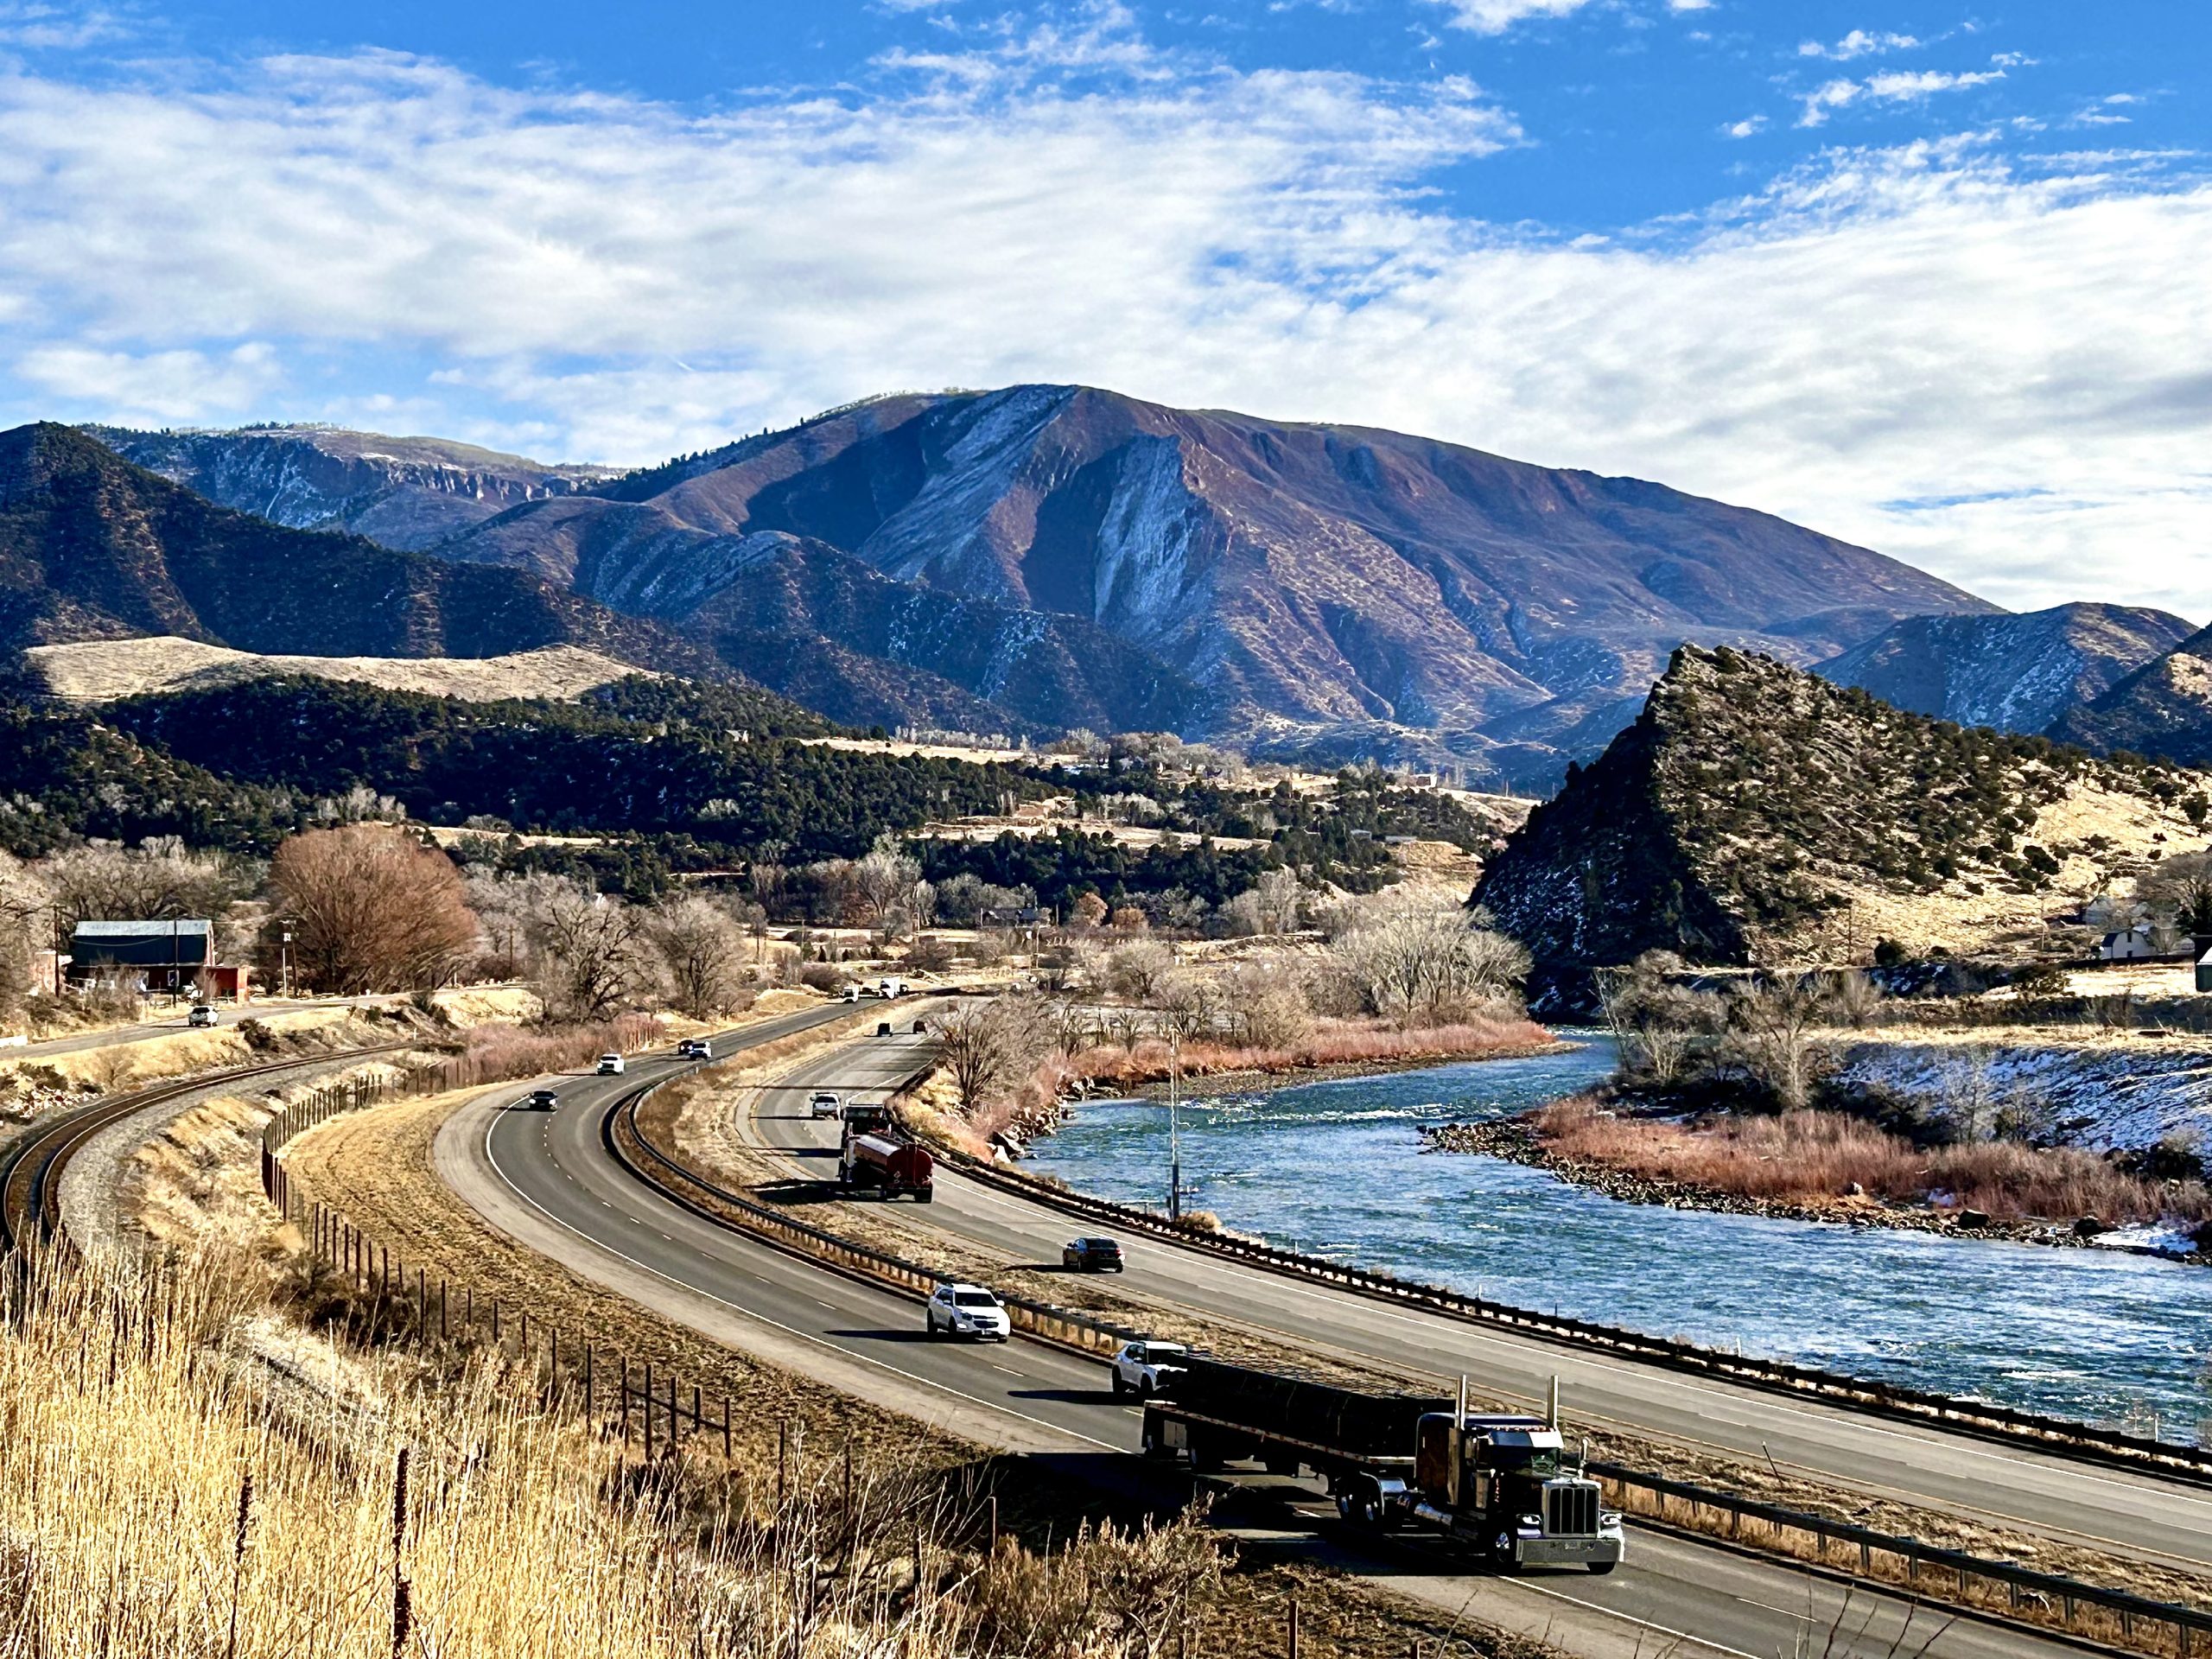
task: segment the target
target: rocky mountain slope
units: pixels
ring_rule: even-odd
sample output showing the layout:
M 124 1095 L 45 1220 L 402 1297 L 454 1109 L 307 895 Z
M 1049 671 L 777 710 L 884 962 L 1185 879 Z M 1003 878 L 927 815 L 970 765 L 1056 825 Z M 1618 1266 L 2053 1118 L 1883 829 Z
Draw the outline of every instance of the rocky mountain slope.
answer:
M 2195 766 L 2212 766 L 2212 628 L 2209 626 L 2121 681 L 2089 704 L 2068 712 L 2052 728 L 2053 736 L 2103 752 L 2123 750 Z
M 534 550 L 522 566 L 622 610 L 663 619 L 702 634 L 752 676 L 851 724 L 924 724 L 1052 734 L 1069 728 L 1180 730 L 1200 723 L 1211 700 L 1191 678 L 1086 618 L 984 600 L 883 575 L 865 561 L 818 539 L 774 529 L 730 536 L 669 522 L 656 508 L 576 498 L 505 520 L 494 530 L 437 550 L 447 557 L 474 560 L 525 544 Z M 554 550 L 576 528 L 575 563 Z
M 519 571 L 454 565 L 356 537 L 301 531 L 212 504 L 190 490 L 123 461 L 105 446 L 67 427 L 41 423 L 0 434 L 0 650 L 88 639 L 168 635 L 255 652 L 322 656 L 487 657 L 561 644 L 586 646 L 631 664 L 714 676 L 726 673 L 709 653 L 650 620 L 625 616 Z
M 1682 647 L 1634 724 L 1531 818 L 1488 867 L 1472 897 L 1554 970 L 1624 963 L 1656 947 L 1707 963 L 1866 961 L 1880 938 L 1915 950 L 2031 950 L 2057 916 L 2166 851 L 2202 844 L 2209 804 L 2196 774 L 2101 761 L 2037 737 L 2009 735 L 1912 715 L 1766 657 Z
M 1840 684 L 1860 687 L 1895 707 L 1959 722 L 2037 734 L 2076 707 L 2091 702 L 2133 671 L 2175 648 L 2193 631 L 2188 622 L 2164 611 L 2093 603 L 2075 603 L 2023 614 L 1955 614 L 1909 618 L 1847 652 L 1817 665 L 1819 674 Z
M 1904 616 L 1992 607 L 1910 567 L 1764 515 L 1643 482 L 1542 467 L 1390 431 L 1172 409 L 1082 386 L 1024 385 L 992 392 L 886 397 L 621 480 L 522 502 L 436 544 L 440 557 L 520 568 L 620 609 L 717 628 L 738 666 L 793 690 L 847 677 L 823 667 L 823 643 L 875 664 L 871 696 L 981 699 L 1020 720 L 1232 737 L 1266 747 L 1463 758 L 1477 778 L 1544 785 L 1573 753 L 1594 753 L 1627 719 L 1676 643 L 1729 641 L 1802 663 L 1830 657 Z
M 121 455 L 222 505 L 296 528 L 346 531 L 404 550 L 418 550 L 524 501 L 568 494 L 619 475 L 616 468 L 542 462 L 438 438 L 390 436 L 332 427 L 279 425 L 216 431 L 138 431 L 97 425 L 82 429 Z

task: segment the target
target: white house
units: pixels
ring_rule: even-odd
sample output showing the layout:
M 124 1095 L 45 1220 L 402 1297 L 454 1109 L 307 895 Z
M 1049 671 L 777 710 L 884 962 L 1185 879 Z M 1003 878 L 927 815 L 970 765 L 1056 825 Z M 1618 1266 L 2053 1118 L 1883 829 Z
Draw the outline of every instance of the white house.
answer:
M 2145 923 L 2125 931 L 2116 931 L 2104 934 L 2098 953 L 2104 960 L 2113 961 L 2147 959 L 2157 954 L 2153 949 L 2151 926 Z

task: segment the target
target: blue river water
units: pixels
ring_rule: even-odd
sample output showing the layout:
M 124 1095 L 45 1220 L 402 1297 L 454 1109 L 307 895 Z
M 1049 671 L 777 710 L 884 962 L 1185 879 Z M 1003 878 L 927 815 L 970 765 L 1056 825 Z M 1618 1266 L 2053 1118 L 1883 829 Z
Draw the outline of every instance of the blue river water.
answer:
M 2128 1254 L 2004 1243 L 1628 1204 L 1577 1188 L 1544 1172 L 1490 1157 L 1422 1152 L 1420 1124 L 1508 1116 L 1599 1081 L 1612 1069 L 1610 1045 L 1589 1037 L 1574 1052 L 1185 1098 L 1179 1114 L 1186 1208 L 1213 1211 L 1227 1226 L 1315 1255 L 1473 1291 L 1508 1302 L 1835 1370 L 2188 1440 L 2212 1433 L 2212 1270 Z M 1165 1205 L 1169 1135 L 1166 1104 L 1149 1100 L 1084 1103 L 1055 1135 L 1039 1143 L 1030 1166 L 1097 1195 L 1158 1208 Z

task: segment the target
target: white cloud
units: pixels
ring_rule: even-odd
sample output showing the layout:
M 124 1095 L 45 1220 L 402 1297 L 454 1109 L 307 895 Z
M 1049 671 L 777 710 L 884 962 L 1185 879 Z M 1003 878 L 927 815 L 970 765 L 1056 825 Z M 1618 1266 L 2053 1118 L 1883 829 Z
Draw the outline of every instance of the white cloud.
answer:
M 1919 38 L 1901 33 L 1869 31 L 1855 28 L 1833 44 L 1809 40 L 1802 42 L 1797 51 L 1801 57 L 1847 60 L 1866 56 L 1916 48 L 1924 44 Z
M 1712 9 L 1716 0 L 1669 0 L 1669 10 L 1677 13 L 1698 12 Z
M 1529 18 L 1564 16 L 1580 10 L 1590 0 L 1429 0 L 1429 3 L 1445 6 L 1452 14 L 1451 25 L 1484 34 L 1499 34 Z
M 1858 82 L 1845 77 L 1831 79 L 1802 98 L 1799 127 L 1822 125 L 1833 111 L 1864 101 L 1884 103 L 1919 102 L 1943 92 L 1964 90 L 2004 79 L 2005 71 L 2000 69 L 1980 72 L 1882 71 Z
M 115 11 L 99 6 L 67 6 L 39 3 L 11 3 L 0 0 L 0 44 L 24 50 L 74 51 L 123 38 L 130 32 L 123 18 Z
M 66 404 L 90 406 L 111 412 L 117 420 L 163 423 L 200 422 L 249 406 L 276 391 L 282 378 L 277 355 L 265 342 L 248 341 L 221 353 L 181 349 L 137 353 L 58 342 L 34 346 L 15 359 L 13 369 L 22 380 Z
M 1738 139 L 1747 138 L 1764 130 L 1769 124 L 1768 118 L 1764 115 L 1754 115 L 1728 124 L 1724 130 L 1728 137 Z
M 2156 173 L 2157 158 L 2046 157 L 2044 174 L 2014 171 L 1971 139 L 1842 151 L 1694 223 L 1573 243 L 1458 218 L 1418 188 L 1430 171 L 1519 141 L 1514 124 L 1464 82 L 1395 87 L 1344 75 L 1236 74 L 1151 60 L 1069 83 L 1007 54 L 869 96 L 788 95 L 709 116 L 592 93 L 497 89 L 434 63 L 376 55 L 84 86 L 17 73 L 0 91 L 0 416 L 181 422 L 353 417 L 574 458 L 649 461 L 883 388 L 1077 379 L 1170 403 L 1396 427 L 1546 462 L 1641 476 L 1764 508 L 1908 557 L 2010 604 L 2087 596 L 2204 607 L 2212 372 L 2212 187 Z

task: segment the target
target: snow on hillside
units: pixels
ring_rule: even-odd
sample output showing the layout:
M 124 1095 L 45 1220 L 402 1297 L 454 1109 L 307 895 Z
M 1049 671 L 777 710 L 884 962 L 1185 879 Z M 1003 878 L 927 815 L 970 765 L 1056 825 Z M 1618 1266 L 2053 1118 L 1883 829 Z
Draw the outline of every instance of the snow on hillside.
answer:
M 1895 1095 L 1928 1106 L 1997 1111 L 2021 1105 L 2047 1115 L 2059 1139 L 2090 1149 L 2142 1150 L 2173 1135 L 2197 1135 L 2212 1150 L 2212 1043 L 2200 1037 L 2117 1038 L 2070 1042 L 1999 1039 L 1993 1041 L 1906 1040 L 1856 1044 L 1845 1052 L 1836 1082 Z

